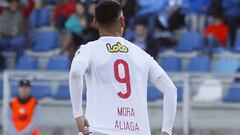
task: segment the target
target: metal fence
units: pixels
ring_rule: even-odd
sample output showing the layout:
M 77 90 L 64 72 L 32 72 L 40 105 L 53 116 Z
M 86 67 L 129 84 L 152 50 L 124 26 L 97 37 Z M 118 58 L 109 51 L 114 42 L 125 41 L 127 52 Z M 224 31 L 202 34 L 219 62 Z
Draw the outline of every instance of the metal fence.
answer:
M 239 86 L 234 82 L 235 78 L 240 78 L 240 74 L 220 74 L 204 73 L 198 74 L 182 73 L 169 73 L 170 77 L 178 87 L 179 86 L 183 88 L 183 101 L 179 103 L 181 107 L 181 116 L 182 120 L 181 120 L 180 124 L 183 131 L 183 135 L 191 135 L 191 128 L 193 128 L 195 124 L 194 125 L 195 116 L 191 113 L 195 113 L 196 110 L 202 107 L 205 108 L 225 108 L 235 108 L 237 111 L 240 110 L 240 104 L 225 103 L 220 99 L 216 101 L 208 101 L 206 105 L 205 102 L 198 101 L 194 101 L 194 93 L 199 93 L 198 91 L 204 81 L 211 79 L 219 80 L 223 89 L 223 93 L 227 92 L 228 88 L 233 85 Z M 7 123 L 4 116 L 6 115 L 7 111 L 7 107 L 10 100 L 11 90 L 10 84 L 12 78 L 18 79 L 23 78 L 27 78 L 31 80 L 35 78 L 42 79 L 49 79 L 52 86 L 57 85 L 68 80 L 68 72 L 30 72 L 10 71 L 4 71 L 3 74 L 3 91 L 4 89 L 3 96 L 3 114 L 2 112 L 3 118 L 2 122 L 3 128 L 3 135 L 4 135 L 7 128 Z M 203 112 L 207 110 L 203 108 Z M 152 104 L 150 103 L 150 109 Z M 235 119 L 238 121 L 238 118 Z M 160 108 L 162 104 L 159 106 Z

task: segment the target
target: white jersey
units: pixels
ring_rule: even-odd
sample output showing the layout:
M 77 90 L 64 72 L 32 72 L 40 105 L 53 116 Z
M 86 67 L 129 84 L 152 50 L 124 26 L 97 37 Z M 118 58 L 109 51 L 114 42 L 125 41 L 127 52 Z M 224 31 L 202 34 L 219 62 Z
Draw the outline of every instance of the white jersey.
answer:
M 166 91 L 173 91 L 172 93 L 176 92 L 175 87 L 161 67 L 155 62 L 156 61 L 141 49 L 135 45 L 121 37 L 113 37 L 107 36 L 81 46 L 79 50 L 76 52 L 74 60 L 73 59 L 70 75 L 70 89 L 71 99 L 73 106 L 73 113 L 75 118 L 83 115 L 81 106 L 82 102 L 81 98 L 82 88 L 82 78 L 85 77 L 87 88 L 87 102 L 86 113 L 85 115 L 89 122 L 90 126 L 89 128 L 91 132 L 97 132 L 112 135 L 151 135 L 150 130 L 147 107 L 147 89 L 148 81 L 154 83 L 159 79 L 166 80 L 162 83 L 166 83 L 166 89 L 171 89 Z M 163 122 L 163 131 L 171 133 L 176 110 L 175 95 L 169 97 L 169 108 L 167 114 L 164 116 L 165 122 Z

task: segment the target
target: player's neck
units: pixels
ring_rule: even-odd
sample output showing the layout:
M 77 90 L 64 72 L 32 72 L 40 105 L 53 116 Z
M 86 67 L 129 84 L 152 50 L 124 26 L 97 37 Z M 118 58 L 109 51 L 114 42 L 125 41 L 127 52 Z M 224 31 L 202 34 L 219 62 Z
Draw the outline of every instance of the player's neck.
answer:
M 117 37 L 121 37 L 122 35 L 122 34 L 121 30 L 99 30 L 100 37 L 108 36 Z

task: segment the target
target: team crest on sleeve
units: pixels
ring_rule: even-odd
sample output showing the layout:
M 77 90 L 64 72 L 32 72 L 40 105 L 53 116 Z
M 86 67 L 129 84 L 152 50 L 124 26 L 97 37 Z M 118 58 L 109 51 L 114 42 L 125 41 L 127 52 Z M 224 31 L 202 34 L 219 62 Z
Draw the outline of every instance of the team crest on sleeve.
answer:
M 75 53 L 75 56 L 80 55 L 80 49 L 76 51 L 78 52 Z
M 115 43 L 117 44 L 112 45 L 109 43 L 106 44 L 107 50 L 111 53 L 118 53 L 119 52 L 124 53 L 128 53 L 129 49 L 125 46 L 123 45 L 119 42 Z

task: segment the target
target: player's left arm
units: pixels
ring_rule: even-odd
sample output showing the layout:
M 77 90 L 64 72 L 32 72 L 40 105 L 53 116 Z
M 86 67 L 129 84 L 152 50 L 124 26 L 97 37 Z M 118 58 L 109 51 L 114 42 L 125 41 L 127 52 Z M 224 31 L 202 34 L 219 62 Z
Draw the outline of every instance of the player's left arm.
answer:
M 163 119 L 162 134 L 160 135 L 172 135 L 172 130 L 175 118 L 177 105 L 177 89 L 171 80 L 166 73 L 159 65 L 156 61 L 152 59 L 151 62 L 149 74 L 149 80 L 159 91 L 163 92 L 164 96 L 164 100 L 163 115 Z
M 83 83 L 83 77 L 85 73 L 89 67 L 90 59 L 89 53 L 85 46 L 83 46 L 77 51 L 71 65 L 71 68 L 69 76 L 69 84 L 71 101 L 72 105 L 73 115 L 76 121 L 79 131 L 83 133 L 84 135 L 88 135 L 89 134 L 87 128 L 89 125 L 86 118 L 84 117 L 82 107 L 82 101 Z

